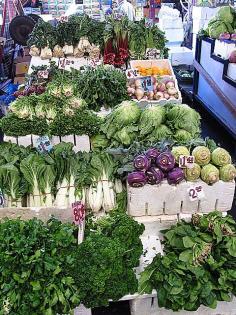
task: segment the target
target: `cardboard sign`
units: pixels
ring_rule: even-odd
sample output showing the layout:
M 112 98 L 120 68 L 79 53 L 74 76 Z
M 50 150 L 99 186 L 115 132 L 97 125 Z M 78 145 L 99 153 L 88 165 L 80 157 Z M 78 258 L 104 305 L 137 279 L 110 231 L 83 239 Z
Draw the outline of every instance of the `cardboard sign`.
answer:
M 179 167 L 184 168 L 193 168 L 195 160 L 194 156 L 190 156 L 180 155 L 179 160 Z
M 74 60 L 71 60 L 67 58 L 60 58 L 59 61 L 58 68 L 61 69 L 66 70 L 70 70 L 70 69 L 74 63 Z
M 79 229 L 78 230 L 78 244 L 82 243 L 84 237 L 85 221 L 85 205 L 81 202 L 83 201 L 77 201 L 72 204 L 72 206 L 73 220 L 74 224 L 78 225 Z
M 4 46 L 6 42 L 6 38 L 2 37 L 0 37 L 0 46 Z
M 68 16 L 62 15 L 59 20 L 61 20 L 59 21 L 63 23 L 68 22 Z
M 35 146 L 38 152 L 41 153 L 49 153 L 53 148 L 53 147 L 50 140 L 48 136 L 41 136 L 36 140 L 36 144 Z
M 126 70 L 126 76 L 128 79 L 135 78 L 139 75 L 139 73 L 138 69 L 130 69 Z
M 187 189 L 189 190 L 187 190 L 190 201 L 200 200 L 204 198 L 205 196 L 203 189 L 203 187 L 199 184 L 200 185 L 193 186 L 189 188 Z
M 142 87 L 143 88 L 145 92 L 149 92 L 154 90 L 152 79 L 152 77 L 150 76 L 146 76 L 148 77 L 142 77 L 140 78 Z
M 37 74 L 38 78 L 47 79 L 49 75 L 49 74 L 48 70 L 39 70 Z
M 147 48 L 146 51 L 146 58 L 150 60 L 160 59 L 160 50 L 159 50 L 155 48 Z

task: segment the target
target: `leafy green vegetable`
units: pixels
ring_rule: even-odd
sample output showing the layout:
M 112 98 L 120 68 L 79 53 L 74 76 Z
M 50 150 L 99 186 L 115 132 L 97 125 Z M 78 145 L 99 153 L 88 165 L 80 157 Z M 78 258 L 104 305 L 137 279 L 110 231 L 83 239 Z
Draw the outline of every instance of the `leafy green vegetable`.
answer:
M 152 133 L 152 131 L 158 128 L 164 122 L 165 118 L 165 111 L 163 107 L 161 106 L 152 106 L 142 111 L 140 118 L 139 124 L 140 136 L 146 136 L 151 133 Z

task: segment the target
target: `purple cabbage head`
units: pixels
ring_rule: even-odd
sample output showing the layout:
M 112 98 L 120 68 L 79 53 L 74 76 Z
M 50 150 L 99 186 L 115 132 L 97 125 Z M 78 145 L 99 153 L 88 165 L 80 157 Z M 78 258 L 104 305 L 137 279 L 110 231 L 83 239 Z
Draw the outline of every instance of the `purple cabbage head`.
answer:
M 136 170 L 145 171 L 150 167 L 151 163 L 150 159 L 147 156 L 143 154 L 144 155 L 139 155 L 134 159 L 133 164 Z
M 170 185 L 175 184 L 175 185 L 181 182 L 184 178 L 184 173 L 183 169 L 182 169 L 178 167 L 177 167 L 173 169 L 168 173 L 167 178 L 167 180 Z
M 153 163 L 155 163 L 156 159 L 160 154 L 160 151 L 158 149 L 154 148 L 151 148 L 147 150 L 145 154 L 151 161 Z
M 128 175 L 127 179 L 128 183 L 131 187 L 143 187 L 147 182 L 146 176 L 145 173 L 144 173 L 140 171 L 135 171 L 129 174 Z
M 162 179 L 163 181 L 164 176 L 163 172 L 159 169 L 155 167 L 151 167 L 146 173 L 147 181 L 147 183 L 152 185 L 161 183 Z
M 172 153 L 170 152 L 162 152 L 156 159 L 156 163 L 157 167 L 164 171 L 164 172 L 169 171 L 173 169 L 175 165 L 175 159 Z

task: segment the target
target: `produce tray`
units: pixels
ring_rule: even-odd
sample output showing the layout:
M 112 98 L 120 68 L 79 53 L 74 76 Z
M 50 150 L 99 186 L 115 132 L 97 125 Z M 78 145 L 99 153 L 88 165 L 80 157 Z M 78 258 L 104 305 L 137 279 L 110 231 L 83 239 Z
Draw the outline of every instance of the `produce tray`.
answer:
M 167 69 L 170 73 L 171 76 L 174 76 L 174 72 L 170 62 L 169 59 L 159 59 L 157 60 L 132 60 L 130 61 L 130 65 L 131 69 L 134 69 L 138 67 L 136 66 L 146 67 L 146 68 L 155 66 L 160 68 Z
M 194 68 L 190 66 L 191 67 L 185 66 L 175 66 L 177 67 L 173 67 L 174 72 L 177 79 L 177 81 L 182 82 L 180 83 L 191 84 L 193 83 L 193 77 L 185 78 L 187 77 L 182 77 L 179 73 L 179 71 L 187 71 L 189 72 L 194 71 Z
M 164 215 L 183 213 L 207 213 L 216 210 L 224 212 L 231 209 L 233 201 L 235 188 L 235 182 L 227 182 L 219 181 L 211 186 L 200 180 L 195 182 L 191 182 L 185 181 L 175 186 L 168 184 L 166 180 L 159 185 L 146 185 L 140 188 L 133 188 L 127 185 L 128 199 L 128 213 L 132 216 L 152 216 L 166 214 Z M 200 199 L 196 198 L 196 200 L 191 201 L 189 195 L 188 188 L 201 186 L 205 196 Z
M 55 145 L 61 142 L 70 142 L 74 144 L 74 152 L 83 151 L 89 152 L 90 150 L 90 141 L 89 136 L 85 135 L 77 136 L 79 135 L 69 135 L 61 137 L 57 136 L 52 136 L 51 141 L 52 145 Z M 28 136 L 18 137 L 12 137 L 4 136 L 4 141 L 6 142 L 10 142 L 18 144 L 26 147 L 30 145 L 35 146 L 37 138 L 40 137 L 37 135 L 26 135 Z

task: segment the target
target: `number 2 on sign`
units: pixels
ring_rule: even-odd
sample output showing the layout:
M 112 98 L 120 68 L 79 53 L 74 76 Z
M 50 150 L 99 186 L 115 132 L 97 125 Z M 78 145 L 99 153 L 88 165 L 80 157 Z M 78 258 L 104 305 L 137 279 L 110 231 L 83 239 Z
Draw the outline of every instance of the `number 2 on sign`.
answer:
M 190 201 L 193 201 L 201 199 L 205 197 L 204 190 L 203 192 L 203 187 L 201 185 L 197 185 L 199 186 L 191 187 L 188 189 L 188 193 Z

